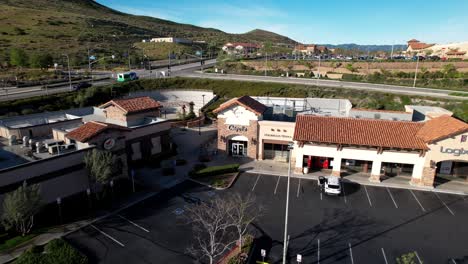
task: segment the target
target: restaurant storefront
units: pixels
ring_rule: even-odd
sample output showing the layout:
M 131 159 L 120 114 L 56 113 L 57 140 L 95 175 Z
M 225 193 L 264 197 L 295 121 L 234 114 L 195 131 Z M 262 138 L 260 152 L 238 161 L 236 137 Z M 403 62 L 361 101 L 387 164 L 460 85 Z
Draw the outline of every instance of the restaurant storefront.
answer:
M 291 162 L 296 174 L 320 173 L 344 177 L 354 174 L 367 175 L 370 181 L 378 182 L 395 177 L 407 177 L 411 184 L 422 186 L 433 186 L 436 177 L 447 176 L 466 180 L 468 173 L 468 124 L 446 115 L 438 117 L 422 122 L 349 118 L 303 114 L 297 116 L 295 122 L 263 120 L 263 113 L 267 107 L 249 97 L 231 99 L 214 111 L 218 116 L 218 151 L 234 157 L 246 157 L 258 160 L 269 160 L 281 162 Z M 290 142 L 294 143 L 293 151 L 287 150 Z

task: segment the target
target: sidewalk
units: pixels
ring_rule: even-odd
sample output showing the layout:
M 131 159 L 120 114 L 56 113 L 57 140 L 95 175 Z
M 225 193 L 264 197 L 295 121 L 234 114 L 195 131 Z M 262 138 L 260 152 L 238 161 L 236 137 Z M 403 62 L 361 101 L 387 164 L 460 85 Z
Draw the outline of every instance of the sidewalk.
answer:
M 417 190 L 463 195 L 468 195 L 468 182 L 457 181 L 455 180 L 439 184 L 437 184 L 435 188 L 415 186 L 410 184 L 410 177 L 403 176 L 393 177 L 386 179 L 381 182 L 369 182 L 369 175 L 359 174 L 353 174 L 351 175 L 342 177 L 343 181 L 357 183 L 363 185 L 408 189 Z M 250 161 L 241 165 L 241 170 L 251 173 L 266 174 L 280 176 L 288 176 L 288 164 L 269 160 L 265 160 L 263 161 Z M 296 178 L 311 179 L 317 180 L 319 176 L 330 176 L 322 172 L 315 172 L 307 174 L 296 174 L 292 172 L 291 176 Z
M 116 204 L 112 207 L 117 209 L 110 211 L 104 211 L 101 215 L 94 218 L 70 223 L 52 228 L 46 233 L 41 234 L 28 241 L 23 245 L 12 250 L 6 253 L 0 253 L 0 263 L 7 263 L 12 261 L 21 255 L 25 251 L 35 245 L 44 245 L 51 241 L 51 240 L 65 236 L 86 226 L 110 216 L 119 213 L 119 212 L 128 208 L 161 192 L 162 190 L 170 188 L 182 182 L 185 179 L 173 178 L 173 180 L 166 182 L 165 185 L 160 188 L 156 191 L 149 191 L 136 193 L 131 197 L 120 204 Z

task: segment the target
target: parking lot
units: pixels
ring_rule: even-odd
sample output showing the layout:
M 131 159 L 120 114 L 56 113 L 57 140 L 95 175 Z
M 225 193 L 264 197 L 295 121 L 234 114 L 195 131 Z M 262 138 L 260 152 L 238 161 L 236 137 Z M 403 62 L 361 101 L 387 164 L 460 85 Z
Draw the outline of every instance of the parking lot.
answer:
M 289 222 L 289 248 L 288 253 L 291 263 L 295 263 L 296 254 L 301 254 L 305 263 L 395 263 L 396 257 L 409 252 L 414 252 L 421 263 L 468 263 L 468 230 L 465 226 L 468 219 L 468 199 L 462 196 L 423 191 L 365 186 L 344 182 L 342 196 L 329 196 L 322 194 L 316 180 L 291 178 Z M 194 205 L 180 195 L 187 194 L 205 200 L 215 196 L 223 196 L 229 193 L 254 194 L 258 203 L 264 207 L 264 213 L 255 223 L 252 232 L 263 241 L 272 241 L 262 245 L 267 251 L 267 259 L 269 263 L 280 263 L 282 257 L 284 212 L 287 178 L 283 177 L 245 173 L 240 175 L 235 184 L 227 191 L 214 191 L 202 186 L 187 182 L 128 209 L 116 215 L 97 222 L 86 228 L 69 235 L 65 238 L 90 257 L 92 262 L 107 263 L 190 263 L 196 261 L 187 255 L 185 250 L 191 243 L 191 230 L 184 221 L 185 207 Z

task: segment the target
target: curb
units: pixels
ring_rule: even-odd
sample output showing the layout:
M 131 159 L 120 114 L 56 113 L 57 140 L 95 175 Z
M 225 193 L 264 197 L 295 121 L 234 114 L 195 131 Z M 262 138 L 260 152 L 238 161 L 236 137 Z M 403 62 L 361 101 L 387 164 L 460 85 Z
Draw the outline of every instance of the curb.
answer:
M 197 183 L 201 185 L 209 187 L 216 190 L 225 190 L 231 187 L 241 172 L 242 171 L 240 171 L 236 173 L 236 174 L 228 185 L 227 187 L 222 188 L 213 186 L 197 180 L 193 179 L 189 177 L 188 180 L 192 181 L 193 182 Z
M 186 179 L 179 179 L 162 189 L 158 191 L 154 192 L 150 192 L 136 200 L 128 203 L 117 209 L 104 215 L 97 217 L 83 225 L 76 228 L 77 229 L 67 231 L 57 236 L 55 236 L 49 240 L 48 239 L 43 243 L 35 244 L 30 246 L 39 245 L 44 245 L 56 238 L 61 238 L 67 235 L 77 231 L 94 223 L 101 220 L 118 213 L 132 206 L 152 197 L 162 192 L 163 190 L 171 188 L 179 184 Z M 23 252 L 15 256 L 13 255 L 8 259 L 2 263 L 9 263 L 13 261 L 17 258 L 28 249 L 31 247 L 27 247 Z
M 345 182 L 354 183 L 362 185 L 378 187 L 386 187 L 411 190 L 426 191 L 440 193 L 459 195 L 468 195 L 468 192 L 460 191 L 454 191 L 442 189 L 438 189 L 433 187 L 420 187 L 411 185 L 403 186 L 398 184 L 388 183 L 376 183 L 368 181 L 355 181 L 348 179 L 341 179 Z M 283 173 L 279 173 L 266 171 L 246 169 L 241 171 L 251 173 L 265 175 L 280 176 L 287 177 L 288 175 Z M 302 175 L 296 174 L 291 174 L 291 177 L 296 178 L 313 180 L 317 180 L 319 176 L 309 176 L 307 177 Z

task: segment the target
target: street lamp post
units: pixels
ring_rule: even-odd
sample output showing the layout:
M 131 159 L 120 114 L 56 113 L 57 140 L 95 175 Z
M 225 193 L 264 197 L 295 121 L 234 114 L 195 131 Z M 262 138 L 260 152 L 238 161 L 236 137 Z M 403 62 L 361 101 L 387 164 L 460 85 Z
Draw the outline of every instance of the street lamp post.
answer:
M 64 54 L 62 55 L 67 57 L 68 71 L 69 86 L 69 90 L 72 91 L 71 73 L 70 68 L 70 62 L 68 54 Z
M 289 143 L 288 146 L 289 153 L 288 156 L 288 166 L 287 187 L 286 201 L 285 216 L 284 232 L 283 253 L 283 264 L 286 264 L 287 247 L 288 247 L 287 243 L 288 223 L 289 202 L 290 183 L 291 167 L 291 155 L 293 148 L 293 143 Z
M 316 85 L 317 86 L 319 85 L 320 71 L 321 60 L 321 56 L 319 53 L 319 59 L 318 72 L 317 76 Z
M 417 76 L 419 61 L 419 55 L 415 55 L 417 56 L 416 66 L 414 80 L 413 84 L 413 88 L 414 88 L 416 84 Z

